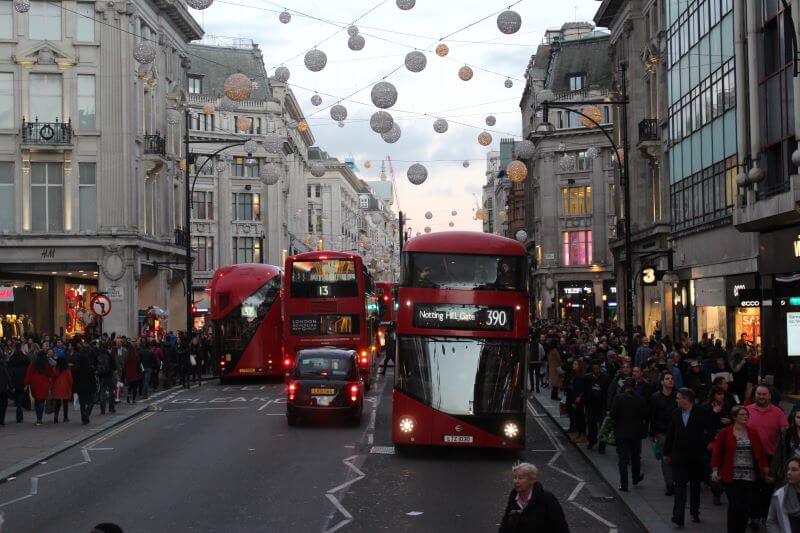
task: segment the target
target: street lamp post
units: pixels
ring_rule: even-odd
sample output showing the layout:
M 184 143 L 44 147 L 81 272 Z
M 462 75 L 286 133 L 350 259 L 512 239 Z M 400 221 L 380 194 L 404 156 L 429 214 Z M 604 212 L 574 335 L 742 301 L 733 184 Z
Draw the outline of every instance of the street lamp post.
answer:
M 620 180 L 623 190 L 624 245 L 625 255 L 625 284 L 624 299 L 625 303 L 624 328 L 628 337 L 628 353 L 632 356 L 633 322 L 633 284 L 632 251 L 630 228 L 630 215 L 629 150 L 628 119 L 627 107 L 629 103 L 627 91 L 626 64 L 620 63 L 621 100 L 602 100 L 570 101 L 559 104 L 555 104 L 548 100 L 542 103 L 543 119 L 534 132 L 545 135 L 555 132 L 555 127 L 548 120 L 549 109 L 558 109 L 577 114 L 587 120 L 603 133 L 615 151 L 615 158 L 620 175 Z M 592 117 L 578 110 L 572 108 L 572 106 L 610 105 L 620 106 L 621 114 L 622 150 L 614 140 L 610 132 Z

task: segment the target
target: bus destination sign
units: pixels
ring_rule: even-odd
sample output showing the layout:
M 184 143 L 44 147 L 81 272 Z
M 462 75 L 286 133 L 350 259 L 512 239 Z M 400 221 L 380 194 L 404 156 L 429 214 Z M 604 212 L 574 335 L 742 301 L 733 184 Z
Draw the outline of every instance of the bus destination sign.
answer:
M 416 304 L 414 308 L 413 323 L 416 328 L 439 329 L 470 330 L 503 331 L 512 331 L 514 324 L 514 313 L 512 307 L 498 307 L 474 305 L 446 304 Z

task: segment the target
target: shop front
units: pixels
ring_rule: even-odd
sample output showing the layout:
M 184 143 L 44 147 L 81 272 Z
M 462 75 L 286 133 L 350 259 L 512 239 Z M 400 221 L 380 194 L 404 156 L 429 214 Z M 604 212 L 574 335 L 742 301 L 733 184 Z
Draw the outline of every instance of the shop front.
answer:
M 693 280 L 692 284 L 694 291 L 694 303 L 696 314 L 696 326 L 694 339 L 698 341 L 707 338 L 712 341 L 721 338 L 724 344 L 728 336 L 727 310 L 725 292 L 725 277 L 713 277 Z
M 731 325 L 732 331 L 729 339 L 733 345 L 741 340 L 753 347 L 759 352 L 761 347 L 761 292 L 759 288 L 758 276 L 753 273 L 726 277 L 726 297 L 728 309 L 728 321 Z
M 603 280 L 603 292 L 602 296 L 603 306 L 603 318 L 606 323 L 608 323 L 619 320 L 618 319 L 617 285 L 615 280 Z
M 563 321 L 570 321 L 577 322 L 583 319 L 592 319 L 596 318 L 595 309 L 595 300 L 592 281 L 588 280 L 577 280 L 575 281 L 562 281 L 558 282 L 558 287 L 560 318 Z

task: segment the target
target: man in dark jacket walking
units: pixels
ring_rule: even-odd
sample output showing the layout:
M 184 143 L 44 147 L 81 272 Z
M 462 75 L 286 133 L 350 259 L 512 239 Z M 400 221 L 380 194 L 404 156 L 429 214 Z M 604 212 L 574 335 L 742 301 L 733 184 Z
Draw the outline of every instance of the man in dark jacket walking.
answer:
M 510 494 L 498 533 L 525 533 L 529 532 L 570 533 L 562 508 L 554 495 L 544 489 L 538 481 L 539 471 L 535 466 L 529 463 L 518 463 L 512 470 L 514 488 Z
M 13 353 L 9 359 L 8 366 L 12 387 L 14 390 L 14 398 L 16 409 L 16 422 L 20 424 L 23 420 L 23 409 L 26 403 L 26 398 L 25 377 L 30 362 L 27 355 L 22 352 L 21 348 L 21 344 L 17 342 Z
M 597 441 L 598 431 L 599 425 L 605 412 L 605 402 L 609 381 L 609 377 L 602 372 L 602 361 L 595 359 L 592 363 L 592 368 L 591 373 L 584 377 L 582 396 L 584 398 L 586 414 L 588 441 L 588 448 L 591 449 Z M 604 446 L 601 442 L 599 449 L 602 454 L 604 450 Z
M 630 464 L 633 484 L 636 485 L 644 479 L 641 470 L 641 440 L 644 435 L 644 424 L 647 418 L 647 409 L 645 401 L 635 393 L 636 381 L 632 378 L 627 378 L 624 383 L 624 392 L 615 398 L 611 408 L 610 415 L 614 423 L 615 438 L 616 442 L 620 480 L 619 491 L 628 492 L 628 464 Z
M 117 366 L 113 343 L 108 343 L 99 349 L 97 357 L 96 370 L 98 379 L 99 391 L 99 399 L 101 414 L 105 414 L 107 404 L 109 413 L 115 413 L 115 395 L 117 379 Z
M 674 496 L 674 486 L 671 466 L 664 462 L 663 453 L 664 445 L 670 426 L 673 413 L 677 408 L 674 377 L 668 370 L 661 375 L 661 390 L 652 394 L 650 401 L 649 434 L 651 440 L 654 444 L 654 450 L 656 454 L 656 459 L 661 461 L 662 473 L 666 488 L 666 496 Z

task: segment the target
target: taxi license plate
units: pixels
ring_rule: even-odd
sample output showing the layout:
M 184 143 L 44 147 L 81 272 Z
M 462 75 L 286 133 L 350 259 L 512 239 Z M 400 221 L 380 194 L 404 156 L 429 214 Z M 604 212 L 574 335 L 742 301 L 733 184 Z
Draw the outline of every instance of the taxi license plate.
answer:
M 473 436 L 453 435 L 444 435 L 444 442 L 449 443 L 473 443 Z
M 314 395 L 335 395 L 336 391 L 335 389 L 331 388 L 312 388 L 311 390 L 311 394 Z

